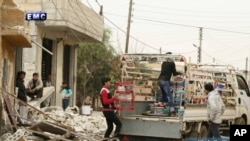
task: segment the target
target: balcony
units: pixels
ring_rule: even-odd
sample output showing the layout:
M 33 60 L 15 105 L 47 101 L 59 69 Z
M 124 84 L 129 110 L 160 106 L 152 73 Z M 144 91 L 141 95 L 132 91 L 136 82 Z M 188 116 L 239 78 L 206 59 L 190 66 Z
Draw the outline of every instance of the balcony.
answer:
M 43 12 L 47 12 L 47 20 L 42 22 L 35 23 L 39 26 L 43 26 L 52 30 L 59 31 L 64 31 L 68 33 L 72 36 L 76 36 L 82 40 L 83 39 L 87 41 L 95 41 L 100 42 L 102 41 L 103 31 L 104 21 L 103 23 L 103 18 L 94 11 L 86 6 L 78 0 L 55 0 L 51 1 L 47 0 L 43 0 L 42 4 L 42 8 L 41 8 Z
M 0 34 L 2 37 L 3 41 L 14 47 L 31 47 L 31 39 L 29 35 L 28 34 L 28 30 L 27 26 L 24 25 L 24 20 L 23 18 L 24 12 L 17 8 L 15 3 L 12 1 L 6 1 L 8 0 L 4 1 L 2 6 L 0 10 L 1 15 L 0 19 L 1 23 L 1 30 Z

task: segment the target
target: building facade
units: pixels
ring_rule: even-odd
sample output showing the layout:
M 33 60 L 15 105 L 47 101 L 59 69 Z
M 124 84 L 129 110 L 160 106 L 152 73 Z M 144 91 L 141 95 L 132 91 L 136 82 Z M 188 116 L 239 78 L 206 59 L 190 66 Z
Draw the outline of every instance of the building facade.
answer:
M 75 105 L 76 84 L 77 70 L 77 50 L 79 42 L 101 42 L 103 34 L 103 18 L 78 0 L 14 0 L 18 7 L 27 13 L 37 12 L 41 11 L 47 13 L 47 19 L 43 21 L 26 21 L 25 23 L 29 28 L 29 32 L 32 42 L 32 48 L 24 49 L 20 50 L 16 55 L 20 58 L 16 64 L 21 64 L 17 67 L 27 72 L 26 80 L 31 79 L 33 72 L 38 72 L 43 81 L 46 81 L 48 75 L 51 75 L 52 84 L 55 88 L 55 92 L 52 97 L 52 105 L 61 106 L 61 97 L 59 92 L 61 87 L 62 80 L 68 81 L 73 92 L 73 96 L 71 99 L 71 106 Z
M 26 47 L 30 48 L 31 46 L 30 38 L 28 35 L 28 29 L 29 28 L 25 27 L 24 21 L 25 22 L 23 18 L 24 12 L 17 8 L 16 4 L 11 0 L 0 0 L 1 11 L 0 14 L 0 26 L 1 24 L 0 33 L 1 34 L 0 41 L 0 86 L 1 90 L 7 91 L 8 92 L 14 94 L 15 85 L 16 59 L 17 61 L 16 54 L 17 50 L 21 48 Z

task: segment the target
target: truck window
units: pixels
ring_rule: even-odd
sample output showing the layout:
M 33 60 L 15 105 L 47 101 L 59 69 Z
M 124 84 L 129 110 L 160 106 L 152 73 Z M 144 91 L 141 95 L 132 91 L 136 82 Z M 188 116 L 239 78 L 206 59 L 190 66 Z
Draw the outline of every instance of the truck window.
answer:
M 242 76 L 238 75 L 237 76 L 238 88 L 241 90 L 245 90 L 248 96 L 250 96 L 249 89 L 247 84 L 245 80 Z

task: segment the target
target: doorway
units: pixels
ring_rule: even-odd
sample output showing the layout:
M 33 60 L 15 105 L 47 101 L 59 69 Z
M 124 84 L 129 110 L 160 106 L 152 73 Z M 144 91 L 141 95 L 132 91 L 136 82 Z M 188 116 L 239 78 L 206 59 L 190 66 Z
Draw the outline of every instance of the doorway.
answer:
M 70 54 L 71 46 L 67 45 L 65 45 L 64 48 L 64 53 L 63 60 L 64 58 L 63 63 L 63 80 L 64 80 L 70 84 L 69 81 L 70 83 L 70 75 L 69 77 L 70 71 L 70 60 L 71 54 L 70 56 L 71 52 Z
M 46 86 L 45 82 L 46 82 L 48 76 L 51 75 L 52 71 L 52 55 L 51 55 L 45 51 L 43 49 L 42 54 L 42 72 L 41 70 L 42 75 L 41 73 L 42 80 L 44 84 L 44 86 Z M 47 38 L 43 38 L 42 43 L 43 47 L 44 47 L 48 50 L 52 52 L 53 42 L 53 40 Z

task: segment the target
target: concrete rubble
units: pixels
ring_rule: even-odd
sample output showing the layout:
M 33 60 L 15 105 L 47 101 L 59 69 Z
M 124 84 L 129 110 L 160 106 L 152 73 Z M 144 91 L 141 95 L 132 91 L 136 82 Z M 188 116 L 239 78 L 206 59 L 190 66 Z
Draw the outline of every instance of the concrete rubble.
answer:
M 2 136 L 0 140 L 17 141 L 30 141 L 59 140 L 63 140 L 67 141 L 71 140 L 78 141 L 97 141 L 102 140 L 102 138 L 106 129 L 106 121 L 104 117 L 101 112 L 94 112 L 90 115 L 80 115 L 79 109 L 77 107 L 73 107 L 67 108 L 65 113 L 61 107 L 53 106 L 41 110 L 43 114 L 41 112 L 31 111 L 29 114 L 29 122 L 32 124 L 29 126 L 17 126 L 17 131 L 13 133 L 7 133 Z M 54 119 L 60 123 L 59 124 L 50 119 Z M 45 115 L 46 115 L 52 118 L 47 118 Z

